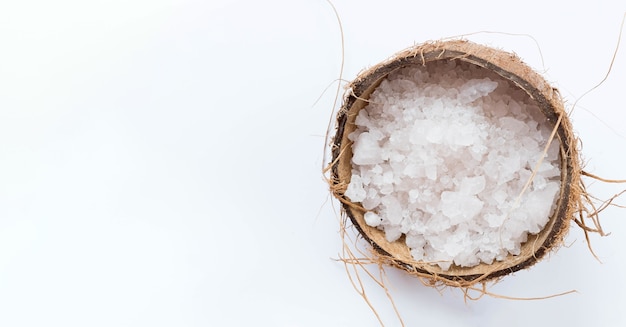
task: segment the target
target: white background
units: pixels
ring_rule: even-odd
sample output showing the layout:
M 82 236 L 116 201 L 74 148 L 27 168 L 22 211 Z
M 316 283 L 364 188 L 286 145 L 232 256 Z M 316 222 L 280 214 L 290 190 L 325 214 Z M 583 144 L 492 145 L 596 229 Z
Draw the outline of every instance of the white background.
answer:
M 352 287 L 342 264 L 335 261 L 341 250 L 337 204 L 330 199 L 322 174 L 324 139 L 341 62 L 341 43 L 338 25 L 332 9 L 324 0 L 274 1 L 137 1 L 0 1 L 0 326 L 378 326 L 374 314 Z M 335 1 L 345 31 L 345 79 L 352 80 L 358 72 L 415 43 L 479 31 L 532 34 L 540 46 L 543 62 L 535 42 L 527 37 L 482 33 L 469 39 L 515 52 L 561 90 L 569 105 L 603 78 L 613 55 L 625 6 L 616 1 L 580 1 L 555 5 L 548 1 Z M 610 236 L 591 238 L 601 264 L 588 251 L 581 229 L 573 227 L 563 248 L 532 268 L 508 277 L 488 290 L 512 297 L 538 297 L 577 289 L 575 294 L 539 301 L 515 301 L 491 298 L 465 303 L 461 291 L 450 289 L 439 292 L 396 270 L 388 270 L 387 283 L 406 326 L 535 326 L 625 326 L 626 209 L 607 209 L 601 219 Z M 625 178 L 626 113 L 626 48 L 624 44 L 606 83 L 580 101 L 571 118 L 582 143 L 586 170 L 610 178 Z M 368 296 L 384 322 L 390 326 L 400 325 L 383 291 L 370 280 L 364 279 Z M 605 198 L 621 190 L 620 186 L 590 183 L 590 193 Z

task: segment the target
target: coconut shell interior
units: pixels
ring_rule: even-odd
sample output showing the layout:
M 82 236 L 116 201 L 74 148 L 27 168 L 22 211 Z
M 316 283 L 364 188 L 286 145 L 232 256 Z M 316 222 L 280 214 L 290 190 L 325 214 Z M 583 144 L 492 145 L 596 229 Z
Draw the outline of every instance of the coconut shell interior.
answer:
M 333 163 L 331 170 L 334 193 L 342 201 L 345 212 L 362 236 L 373 246 L 375 253 L 394 265 L 423 277 L 429 277 L 447 284 L 457 286 L 466 286 L 476 282 L 497 278 L 528 267 L 535 263 L 553 248 L 559 246 L 568 229 L 571 212 L 569 202 L 572 194 L 573 176 L 577 170 L 577 159 L 575 154 L 573 133 L 558 92 L 553 88 L 540 76 L 514 55 L 503 51 L 465 41 L 451 41 L 424 44 L 404 51 L 386 61 L 363 72 L 350 85 L 351 92 L 345 98 L 341 109 L 337 117 L 337 129 L 333 144 Z M 473 267 L 463 267 L 452 265 L 447 271 L 443 271 L 439 266 L 416 261 L 412 257 L 403 237 L 394 242 L 388 242 L 385 238 L 384 232 L 365 223 L 363 210 L 359 203 L 352 203 L 343 194 L 351 179 L 352 163 L 352 143 L 347 136 L 356 129 L 354 122 L 359 110 L 366 106 L 366 101 L 370 95 L 391 72 L 410 65 L 424 65 L 437 60 L 459 60 L 488 69 L 522 89 L 540 108 L 551 126 L 559 122 L 556 137 L 553 141 L 560 143 L 561 173 L 561 187 L 556 209 L 544 228 L 539 234 L 529 235 L 519 255 L 510 255 L 503 261 L 495 261 L 491 264 L 482 263 Z

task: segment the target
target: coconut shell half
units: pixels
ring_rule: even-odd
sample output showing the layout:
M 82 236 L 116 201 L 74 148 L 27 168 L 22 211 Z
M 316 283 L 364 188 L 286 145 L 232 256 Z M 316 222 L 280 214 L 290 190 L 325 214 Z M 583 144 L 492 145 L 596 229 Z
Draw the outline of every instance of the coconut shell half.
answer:
M 349 85 L 349 90 L 337 115 L 336 130 L 332 145 L 331 188 L 334 194 L 342 203 L 344 211 L 363 238 L 369 242 L 374 249 L 373 253 L 380 261 L 401 268 L 412 274 L 449 285 L 463 287 L 498 278 L 529 267 L 545 256 L 549 251 L 560 246 L 570 224 L 569 220 L 573 213 L 575 200 L 578 195 L 577 187 L 580 176 L 579 160 L 577 155 L 575 138 L 560 95 L 545 79 L 525 64 L 516 56 L 510 53 L 466 41 L 453 41 L 425 43 L 400 52 L 391 58 L 363 72 Z M 352 143 L 347 136 L 356 129 L 355 119 L 359 111 L 365 106 L 370 95 L 389 74 L 401 68 L 413 65 L 425 65 L 438 60 L 457 60 L 489 70 L 509 81 L 524 91 L 539 107 L 552 127 L 557 126 L 554 142 L 558 142 L 560 146 L 561 170 L 561 187 L 555 210 L 542 231 L 535 235 L 528 235 L 519 255 L 510 255 L 503 261 L 495 261 L 491 264 L 482 263 L 473 267 L 462 267 L 454 265 L 444 272 L 439 266 L 423 262 L 415 261 L 412 257 L 403 237 L 394 242 L 388 242 L 385 238 L 384 232 L 365 223 L 364 217 L 365 211 L 359 203 L 353 203 L 343 195 L 351 179 L 352 163 Z

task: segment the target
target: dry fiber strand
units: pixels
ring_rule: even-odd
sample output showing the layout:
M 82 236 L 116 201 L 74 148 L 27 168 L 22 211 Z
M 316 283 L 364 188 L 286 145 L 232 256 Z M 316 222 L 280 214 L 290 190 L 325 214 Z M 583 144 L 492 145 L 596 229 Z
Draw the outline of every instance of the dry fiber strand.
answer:
M 586 231 L 599 231 L 585 226 L 583 218 L 583 202 L 587 203 L 589 199 L 580 178 L 582 173 L 577 149 L 578 141 L 575 137 L 560 95 L 545 79 L 525 64 L 514 54 L 462 40 L 432 42 L 414 46 L 363 72 L 350 84 L 336 121 L 336 132 L 332 144 L 332 159 L 330 167 L 330 184 L 332 193 L 340 200 L 344 211 L 360 234 L 373 248 L 372 257 L 363 260 L 387 264 L 403 269 L 413 275 L 427 280 L 433 285 L 446 285 L 460 287 L 471 287 L 475 284 L 493 280 L 531 266 L 543 258 L 546 254 L 562 245 L 572 219 Z M 537 234 L 528 236 L 527 241 L 523 243 L 519 255 L 509 255 L 502 261 L 494 261 L 490 264 L 482 263 L 471 267 L 451 266 L 446 271 L 437 265 L 413 259 L 403 237 L 393 242 L 388 242 L 383 231 L 366 223 L 364 216 L 366 211 L 360 203 L 354 203 L 344 194 L 351 180 L 352 164 L 352 141 L 347 137 L 356 129 L 355 120 L 359 111 L 365 107 L 371 94 L 389 74 L 403 68 L 418 65 L 426 66 L 436 61 L 452 61 L 459 61 L 489 70 L 523 90 L 538 106 L 552 129 L 551 140 L 559 144 L 560 166 L 560 187 L 556 208 L 543 229 Z M 587 212 L 587 216 L 595 216 L 597 212 Z

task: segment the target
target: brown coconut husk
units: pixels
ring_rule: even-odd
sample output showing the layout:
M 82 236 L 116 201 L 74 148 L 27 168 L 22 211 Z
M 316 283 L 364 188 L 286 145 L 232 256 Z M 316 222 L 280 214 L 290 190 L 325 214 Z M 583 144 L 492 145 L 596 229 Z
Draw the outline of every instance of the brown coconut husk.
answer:
M 359 233 L 373 248 L 373 257 L 366 260 L 394 266 L 405 270 L 432 285 L 445 285 L 468 288 L 477 283 L 497 279 L 535 264 L 551 251 L 561 246 L 569 228 L 571 219 L 575 219 L 574 214 L 581 212 L 584 190 L 580 178 L 581 170 L 577 147 L 579 143 L 574 134 L 560 94 L 541 76 L 521 61 L 516 55 L 500 50 L 462 40 L 432 42 L 414 46 L 363 72 L 348 86 L 348 90 L 337 116 L 336 131 L 332 144 L 332 159 L 330 167 L 330 177 L 331 191 L 342 203 L 343 210 Z M 438 60 L 456 60 L 484 68 L 509 81 L 524 91 L 538 106 L 553 129 L 552 141 L 559 143 L 561 163 L 561 188 L 555 211 L 541 232 L 535 235 L 529 235 L 527 241 L 522 244 L 520 255 L 510 255 L 503 261 L 495 261 L 491 264 L 482 263 L 473 267 L 462 267 L 453 265 L 446 271 L 431 263 L 415 261 L 412 257 L 403 237 L 394 242 L 387 242 L 383 231 L 367 225 L 364 219 L 365 209 L 358 203 L 353 203 L 344 194 L 351 179 L 352 163 L 352 143 L 347 136 L 357 128 L 354 122 L 359 110 L 366 106 L 369 96 L 390 73 L 407 66 L 416 65 L 425 65 Z M 579 220 L 585 225 L 582 215 Z M 594 230 L 585 226 L 590 231 Z

